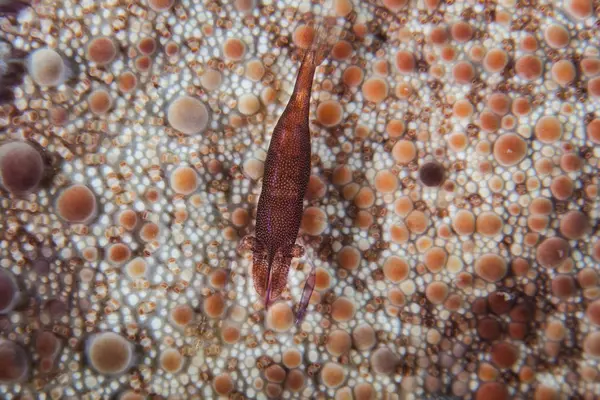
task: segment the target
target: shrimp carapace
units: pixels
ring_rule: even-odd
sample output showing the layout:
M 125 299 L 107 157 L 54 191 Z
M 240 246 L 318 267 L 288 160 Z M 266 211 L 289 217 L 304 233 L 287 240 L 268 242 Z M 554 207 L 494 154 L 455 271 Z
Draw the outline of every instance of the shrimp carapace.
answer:
M 262 188 L 258 204 L 254 237 L 245 237 L 240 244 L 241 250 L 251 250 L 253 254 L 252 276 L 255 290 L 264 300 L 266 308 L 281 295 L 286 286 L 288 273 L 292 258 L 302 256 L 304 251 L 302 246 L 295 244 L 303 213 L 303 201 L 309 180 L 311 164 L 311 151 L 309 119 L 311 91 L 316 68 L 327 56 L 331 41 L 331 21 L 317 25 L 314 43 L 306 52 L 299 69 L 293 93 L 273 132 L 266 158 Z

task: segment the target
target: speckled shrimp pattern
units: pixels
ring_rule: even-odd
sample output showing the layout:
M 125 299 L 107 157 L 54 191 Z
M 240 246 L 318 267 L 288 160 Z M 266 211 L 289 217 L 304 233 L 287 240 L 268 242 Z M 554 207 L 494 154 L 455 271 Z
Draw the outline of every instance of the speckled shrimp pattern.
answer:
M 0 397 L 4 399 L 387 399 L 463 398 L 468 399 L 594 399 L 600 391 L 600 252 L 598 187 L 600 160 L 600 5 L 597 0 L 334 0 L 330 2 L 280 0 L 81 0 L 14 2 L 0 0 Z M 318 34 L 314 27 L 325 13 L 334 14 L 341 30 L 325 63 L 315 68 L 311 94 L 305 95 L 300 126 L 280 131 L 306 51 Z M 249 234 L 273 248 L 293 245 L 297 233 L 308 254 L 301 257 L 297 248 L 278 256 L 287 273 L 277 275 L 277 299 L 264 308 L 264 273 L 253 288 L 253 253 L 239 254 L 237 248 Z M 301 129 L 302 146 L 276 146 L 303 160 L 291 191 L 273 179 L 278 152 L 268 155 L 269 145 L 283 144 Z M 278 225 L 288 233 L 269 237 L 264 211 L 278 211 Z M 261 207 L 264 192 L 274 197 L 278 207 Z
M 293 254 L 297 257 L 304 251 L 300 246 L 295 244 L 302 218 L 304 199 L 310 175 L 311 159 L 311 149 L 309 121 L 311 93 L 315 71 L 317 66 L 317 53 L 322 51 L 317 48 L 308 50 L 299 69 L 292 95 L 273 132 L 266 157 L 262 187 L 258 203 L 255 227 L 257 236 L 252 240 L 253 264 L 252 277 L 256 291 L 265 299 L 265 307 L 278 298 L 286 287 L 289 269 Z

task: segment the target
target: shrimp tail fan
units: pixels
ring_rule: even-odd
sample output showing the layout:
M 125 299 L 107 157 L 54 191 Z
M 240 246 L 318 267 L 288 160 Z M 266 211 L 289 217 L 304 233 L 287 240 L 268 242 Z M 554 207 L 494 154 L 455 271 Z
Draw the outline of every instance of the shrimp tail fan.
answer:
M 302 322 L 306 314 L 307 309 L 313 292 L 316 284 L 316 269 L 314 264 L 309 257 L 308 262 L 311 267 L 303 289 L 300 301 L 297 310 L 296 315 L 295 322 L 298 326 Z

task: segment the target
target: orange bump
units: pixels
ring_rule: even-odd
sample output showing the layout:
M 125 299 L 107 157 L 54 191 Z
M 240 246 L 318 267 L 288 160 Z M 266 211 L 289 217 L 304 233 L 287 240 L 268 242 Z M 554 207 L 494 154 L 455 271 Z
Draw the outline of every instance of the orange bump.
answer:
M 351 55 L 353 50 L 350 42 L 344 40 L 340 40 L 334 45 L 331 50 L 331 55 L 333 59 L 338 60 L 344 60 L 348 59 Z
M 363 209 L 371 207 L 375 202 L 375 195 L 372 189 L 368 187 L 362 187 L 358 192 L 354 198 L 354 204 L 358 207 Z
M 589 80 L 587 85 L 587 89 L 589 96 L 596 98 L 600 97 L 600 77 L 596 77 Z
M 553 80 L 557 83 L 562 86 L 566 86 L 572 82 L 573 82 L 576 76 L 576 70 L 574 65 L 571 61 L 567 60 L 559 60 L 558 62 L 554 63 L 551 69 L 551 73 Z
M 174 349 L 168 349 L 163 351 L 160 357 L 160 364 L 162 368 L 167 372 L 172 373 L 176 373 L 180 371 L 183 365 L 183 356 L 178 350 Z
M 568 13 L 572 16 L 577 19 L 585 19 L 591 16 L 594 10 L 592 0 L 565 0 L 565 7 Z
M 398 180 L 395 174 L 388 170 L 382 170 L 376 173 L 375 180 L 375 186 L 377 190 L 382 193 L 391 193 L 396 191 L 398 187 Z
M 557 49 L 566 47 L 569 43 L 570 39 L 570 35 L 568 30 L 561 25 L 553 24 L 548 26 L 544 32 L 544 38 L 548 45 L 552 48 Z
M 413 142 L 408 140 L 399 140 L 392 149 L 392 155 L 396 162 L 400 164 L 407 164 L 412 161 L 413 161 L 417 154 L 417 150 Z
M 500 118 L 492 112 L 487 111 L 483 111 L 479 117 L 480 126 L 483 131 L 492 133 L 497 131 L 500 127 Z
M 466 119 L 471 117 L 474 111 L 474 108 L 472 104 L 467 100 L 459 100 L 454 103 L 453 108 L 453 113 L 457 118 Z
M 515 364 L 518 359 L 519 355 L 519 351 L 517 347 L 507 342 L 500 342 L 493 345 L 491 351 L 491 356 L 492 360 L 498 367 L 503 368 L 510 368 Z
M 515 70 L 518 76 L 527 81 L 533 80 L 538 78 L 542 75 L 543 71 L 543 65 L 541 60 L 539 57 L 531 55 L 525 55 L 516 60 L 515 66 Z
M 339 266 L 344 269 L 352 271 L 358 268 L 359 265 L 362 258 L 361 254 L 359 250 L 352 246 L 345 246 L 341 248 L 337 255 L 337 261 Z
M 505 276 L 507 272 L 507 265 L 506 261 L 499 256 L 495 254 L 488 253 L 484 255 L 477 259 L 475 263 L 475 271 L 480 277 L 489 282 L 497 282 Z
M 87 186 L 76 184 L 64 190 L 59 196 L 57 200 L 56 207 L 58 216 L 67 221 L 73 223 L 84 223 L 95 215 L 97 207 L 97 202 L 94 194 Z
M 572 179 L 565 175 L 554 177 L 551 183 L 550 188 L 552 194 L 556 199 L 561 200 L 565 200 L 569 199 L 572 195 L 574 191 L 574 184 Z
M 496 382 L 487 382 L 480 385 L 475 395 L 475 400 L 509 400 L 509 394 L 508 390 L 504 384 Z
M 272 305 L 267 312 L 266 322 L 269 327 L 278 332 L 283 332 L 287 331 L 291 328 L 293 324 L 294 316 L 291 307 L 287 303 L 279 302 Z
M 291 348 L 284 351 L 282 357 L 282 364 L 288 368 L 296 368 L 300 366 L 302 362 L 302 354 L 299 350 Z
M 468 138 L 464 133 L 459 132 L 451 134 L 448 138 L 448 146 L 449 146 L 451 150 L 458 152 L 464 151 L 468 146 L 469 143 Z
M 107 255 L 108 261 L 115 264 L 121 264 L 129 260 L 131 256 L 131 251 L 127 245 L 122 243 L 117 243 L 112 245 L 108 248 Z
M 328 290 L 331 284 L 331 277 L 327 270 L 323 269 L 325 268 L 318 267 L 316 271 L 316 273 L 315 290 L 319 291 Z
M 334 356 L 338 357 L 345 353 L 349 351 L 352 345 L 352 340 L 350 336 L 345 330 L 337 329 L 330 333 L 327 339 L 326 348 L 329 353 Z
M 523 160 L 527 153 L 527 144 L 523 139 L 515 134 L 509 133 L 510 134 L 505 134 L 499 137 L 494 144 L 493 151 L 495 160 L 502 166 L 512 166 L 517 164 Z
M 476 223 L 476 231 L 480 234 L 487 237 L 493 237 L 499 234 L 503 227 L 503 222 L 501 218 L 494 212 L 488 211 L 489 212 L 484 212 L 478 215 Z
M 531 105 L 528 99 L 524 97 L 518 97 L 513 101 L 511 110 L 514 115 L 519 116 L 524 116 L 528 114 L 531 110 Z
M 523 51 L 528 52 L 533 52 L 537 50 L 538 48 L 538 44 L 537 39 L 532 35 L 528 34 L 521 40 L 520 45 L 520 47 Z
M 465 210 L 459 210 L 455 216 L 453 220 L 452 225 L 453 229 L 460 235 L 470 235 L 474 232 L 475 228 L 475 218 L 472 212 Z
M 135 66 L 138 72 L 147 72 L 150 68 L 152 65 L 152 61 L 149 57 L 144 55 L 139 57 L 135 60 Z
M 91 93 L 88 97 L 88 104 L 91 112 L 97 115 L 102 115 L 107 113 L 110 109 L 112 105 L 112 99 L 108 91 L 104 89 L 97 89 Z
M 289 372 L 287 378 L 285 382 L 285 387 L 292 392 L 298 392 L 304 387 L 305 383 L 305 376 L 303 372 L 299 369 L 294 369 Z
M 232 61 L 240 61 L 244 56 L 246 52 L 246 44 L 239 39 L 235 38 L 229 38 L 224 42 L 223 46 L 223 50 L 224 56 L 228 59 Z
M 460 84 L 466 84 L 471 83 L 475 76 L 475 71 L 472 64 L 466 61 L 461 61 L 456 63 L 452 70 L 452 75 L 455 81 Z
M 473 29 L 469 23 L 464 21 L 460 21 L 453 24 L 451 28 L 451 35 L 454 40 L 460 43 L 464 43 L 469 41 L 472 37 L 473 33 Z
M 347 16 L 351 11 L 352 13 L 353 7 L 352 2 L 349 0 L 334 0 L 333 6 L 335 12 L 338 16 L 343 17 Z
M 447 252 L 443 248 L 439 247 L 431 247 L 424 255 L 424 262 L 427 268 L 432 272 L 438 272 L 442 270 L 446 263 L 448 256 Z
M 416 66 L 416 62 L 414 57 L 412 53 L 408 51 L 401 50 L 396 53 L 395 62 L 397 68 L 400 72 L 405 74 L 410 73 L 414 71 Z
M 529 207 L 529 211 L 534 215 L 549 215 L 553 212 L 553 207 L 552 203 L 549 199 L 543 198 L 537 198 L 532 201 Z
M 596 144 L 600 144 L 600 119 L 596 118 L 589 123 L 586 128 L 587 139 Z
M 98 37 L 91 40 L 86 49 L 86 56 L 88 60 L 93 62 L 100 66 L 104 66 L 113 61 L 116 56 L 117 52 L 117 48 L 114 42 L 111 38 L 105 37 Z
M 503 50 L 499 49 L 492 49 L 486 53 L 484 58 L 483 65 L 485 70 L 491 73 L 496 73 L 501 71 L 505 68 L 508 63 L 508 57 L 507 53 Z
M 341 165 L 336 167 L 333 171 L 332 178 L 332 183 L 335 185 L 345 185 L 351 182 L 352 178 L 352 172 L 349 167 L 345 165 Z
M 326 127 L 332 127 L 338 125 L 342 120 L 343 113 L 343 109 L 339 102 L 335 100 L 328 100 L 319 104 L 316 113 L 317 121 L 321 124 Z
M 327 216 L 323 210 L 317 207 L 309 207 L 304 210 L 304 212 L 301 223 L 301 229 L 308 234 L 314 236 L 320 235 L 327 227 Z
M 386 131 L 388 134 L 390 138 L 396 138 L 401 136 L 404 132 L 406 127 L 404 122 L 400 120 L 394 119 L 388 122 L 386 126 Z
M 148 4 L 152 10 L 159 12 L 166 11 L 170 9 L 174 4 L 174 0 L 148 0 Z
M 324 182 L 319 176 L 315 175 L 311 175 L 309 179 L 308 185 L 305 196 L 309 200 L 313 200 L 321 198 L 325 195 L 327 188 Z
M 183 327 L 187 325 L 192 321 L 194 316 L 194 312 L 192 308 L 186 304 L 182 304 L 184 305 L 179 305 L 173 308 L 170 313 L 170 317 L 173 322 L 178 326 Z
M 342 75 L 342 80 L 344 84 L 350 87 L 357 87 L 363 81 L 364 75 L 363 69 L 357 66 L 352 65 L 345 69 Z
M 302 49 L 308 49 L 311 45 L 313 41 L 315 36 L 315 32 L 312 26 L 305 25 L 299 25 L 295 30 L 293 34 L 293 38 L 292 39 L 294 44 L 298 47 Z
M 407 242 L 409 238 L 409 232 L 405 225 L 403 224 L 395 224 L 390 227 L 390 235 L 392 242 L 400 244 L 403 244 Z
M 363 95 L 367 101 L 375 103 L 379 103 L 388 97 L 389 89 L 388 85 L 386 81 L 382 79 L 377 77 L 373 77 L 365 81 L 362 88 Z
M 209 296 L 204 300 L 203 305 L 203 309 L 206 315 L 210 318 L 216 318 L 220 317 L 223 313 L 225 308 L 226 302 L 225 304 L 225 299 L 220 293 L 216 293 Z
M 407 196 L 402 196 L 395 201 L 394 206 L 394 210 L 397 215 L 404 217 L 406 216 L 413 210 L 414 206 L 412 200 Z
M 215 392 L 219 395 L 224 396 L 230 394 L 234 389 L 234 383 L 232 377 L 227 373 L 222 373 L 214 378 L 213 385 Z
M 331 315 L 334 321 L 339 322 L 346 322 L 353 318 L 355 313 L 355 307 L 353 302 L 348 298 L 343 296 L 338 298 L 332 303 L 331 308 Z
M 172 128 L 185 134 L 196 134 L 202 132 L 208 124 L 209 120 L 209 114 L 205 105 L 199 100 L 190 96 L 184 95 L 174 100 L 169 106 L 167 110 L 167 119 Z
M 94 336 L 90 341 L 87 349 L 87 353 L 91 366 L 97 371 L 102 374 L 118 374 L 123 372 L 130 366 L 132 358 L 132 345 L 123 337 L 112 332 L 103 332 Z
M 580 65 L 582 72 L 585 76 L 592 77 L 597 75 L 600 74 L 600 59 L 598 58 L 583 58 L 585 59 L 581 60 Z
M 506 114 L 510 111 L 511 102 L 510 98 L 505 94 L 500 92 L 496 92 L 489 96 L 487 100 L 488 107 L 496 114 L 502 116 Z
M 146 273 L 147 269 L 147 263 L 144 259 L 140 257 L 136 257 L 128 263 L 125 267 L 126 274 L 131 278 L 135 279 L 143 277 Z
M 249 222 L 250 218 L 249 214 L 247 210 L 242 208 L 236 208 L 232 213 L 231 218 L 232 224 L 237 227 L 242 227 L 246 226 Z
M 130 93 L 136 88 L 137 84 L 137 77 L 132 72 L 128 71 L 120 75 L 118 82 L 118 87 L 121 92 L 126 93 Z
M 332 362 L 327 362 L 324 366 L 320 373 L 321 379 L 324 385 L 330 388 L 334 388 L 338 387 L 345 381 L 346 377 L 346 373 L 344 368 L 340 365 L 336 363 Z
M 429 41 L 435 45 L 441 45 L 447 42 L 448 38 L 448 32 L 445 26 L 436 26 L 431 30 L 429 34 Z
M 385 261 L 383 267 L 383 272 L 385 277 L 392 282 L 396 283 L 400 282 L 404 280 L 408 277 L 409 271 L 409 266 L 407 262 L 403 259 L 397 256 L 389 256 Z
M 160 229 L 158 225 L 152 222 L 148 222 L 143 225 L 140 231 L 140 238 L 145 241 L 148 242 L 153 241 L 157 239 L 160 233 Z
M 150 37 L 146 37 L 144 38 L 143 38 L 138 42 L 137 47 L 140 52 L 145 55 L 149 55 L 153 54 L 156 50 L 157 46 L 156 40 L 154 38 Z
M 192 193 L 197 189 L 198 185 L 198 177 L 194 169 L 190 167 L 177 167 L 171 175 L 170 182 L 171 188 L 177 193 L 185 195 L 188 195 Z
M 446 298 L 448 297 L 449 291 L 447 284 L 443 282 L 436 281 L 429 284 L 426 288 L 425 293 L 426 297 L 431 303 L 435 304 L 439 304 L 443 303 Z
M 534 130 L 537 139 L 544 143 L 550 144 L 555 142 L 561 138 L 563 133 L 563 129 L 561 124 L 557 117 L 553 116 L 544 116 L 537 120 Z
M 200 83 L 206 90 L 211 91 L 215 90 L 221 85 L 222 81 L 222 73 L 217 70 L 212 69 L 208 69 L 200 76 Z
M 228 271 L 222 268 L 217 268 L 210 274 L 209 279 L 210 285 L 215 288 L 219 289 L 223 288 L 226 284 L 228 279 Z
M 427 228 L 429 223 L 429 219 L 426 214 L 421 211 L 414 210 L 407 216 L 406 220 L 406 224 L 409 230 L 414 233 L 421 234 L 425 232 Z

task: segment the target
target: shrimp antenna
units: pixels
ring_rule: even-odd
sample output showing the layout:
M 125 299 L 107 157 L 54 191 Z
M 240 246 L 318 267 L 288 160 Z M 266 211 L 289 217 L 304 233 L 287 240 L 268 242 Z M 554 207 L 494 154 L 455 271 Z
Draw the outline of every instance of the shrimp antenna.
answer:
M 310 270 L 303 289 L 301 297 L 296 314 L 295 323 L 297 326 L 302 322 L 306 314 L 307 309 L 316 283 L 316 267 L 312 260 L 312 259 L 307 250 L 306 255 L 307 261 L 311 268 Z M 303 245 L 306 249 L 307 247 L 304 242 Z

